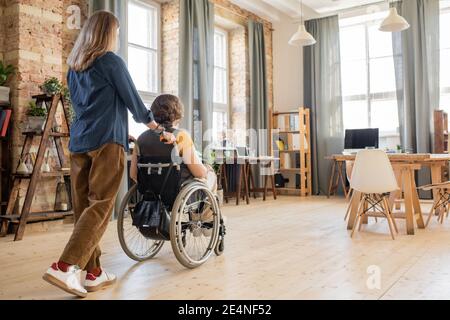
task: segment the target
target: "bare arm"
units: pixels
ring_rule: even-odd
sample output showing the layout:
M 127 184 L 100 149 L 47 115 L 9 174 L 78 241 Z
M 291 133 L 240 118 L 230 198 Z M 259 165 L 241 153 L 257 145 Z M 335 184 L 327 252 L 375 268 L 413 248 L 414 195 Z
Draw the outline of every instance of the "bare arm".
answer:
M 182 132 L 179 139 L 178 144 L 183 160 L 183 161 L 187 166 L 192 175 L 196 178 L 207 178 L 207 168 L 203 164 L 201 160 L 197 154 L 195 147 L 190 136 L 186 132 Z
M 130 178 L 137 183 L 137 175 L 138 167 L 137 169 L 138 159 L 138 155 L 137 144 L 135 144 L 135 148 L 134 148 L 131 160 L 130 173 Z

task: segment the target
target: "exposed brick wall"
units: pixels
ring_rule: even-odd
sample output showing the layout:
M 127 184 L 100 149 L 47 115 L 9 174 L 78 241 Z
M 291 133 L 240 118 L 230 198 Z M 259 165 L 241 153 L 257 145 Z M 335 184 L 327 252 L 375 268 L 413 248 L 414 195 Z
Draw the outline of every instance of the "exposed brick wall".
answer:
M 179 14 L 180 10 L 179 1 L 177 0 L 162 4 L 161 8 L 162 24 L 161 28 L 162 50 L 162 92 L 167 93 L 178 95 L 178 75 L 179 70 L 178 66 L 179 56 Z
M 229 30 L 230 58 L 230 93 L 232 116 L 232 127 L 245 129 L 248 125 L 248 108 L 250 95 L 249 84 L 248 51 L 248 38 L 247 25 L 249 18 L 264 23 L 266 46 L 267 71 L 269 107 L 273 108 L 273 65 L 272 24 L 250 12 L 243 9 L 233 4 L 228 0 L 212 0 L 216 5 L 215 14 L 237 25 L 235 29 Z M 163 72 L 162 79 L 162 91 L 168 93 L 177 94 L 178 90 L 179 24 L 179 0 L 174 0 L 162 5 L 162 68 Z
M 4 47 L 4 32 L 5 24 L 4 20 L 3 13 L 5 6 L 5 2 L 4 0 L 0 0 L 0 61 L 4 60 L 3 59 Z
M 64 81 L 67 68 L 65 62 L 79 30 L 68 30 L 66 23 L 66 10 L 69 5 L 79 5 L 84 18 L 87 13 L 87 0 L 22 0 L 18 1 L 8 0 L 2 0 L 4 7 L 2 19 L 3 23 L 3 31 L 2 35 L 3 41 L 3 56 L 6 62 L 17 66 L 17 73 L 11 80 L 9 84 L 12 90 L 11 99 L 14 111 L 12 136 L 13 142 L 13 168 L 17 164 L 23 142 L 22 129 L 27 120 L 27 107 L 32 95 L 40 93 L 39 86 L 47 77 L 55 77 Z M 52 210 L 56 187 L 54 179 L 44 181 L 39 185 L 32 211 Z M 31 150 L 37 152 L 38 140 Z M 56 160 L 56 151 L 52 150 L 50 154 Z

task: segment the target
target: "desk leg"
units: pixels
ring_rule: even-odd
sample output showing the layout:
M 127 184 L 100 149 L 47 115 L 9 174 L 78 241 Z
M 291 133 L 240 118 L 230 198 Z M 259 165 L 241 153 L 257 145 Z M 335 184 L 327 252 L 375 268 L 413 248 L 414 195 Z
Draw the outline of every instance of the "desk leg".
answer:
M 333 160 L 331 172 L 329 182 L 329 184 L 327 198 L 330 198 L 334 182 L 335 170 L 336 165 L 336 161 L 334 160 Z
M 252 169 L 251 166 L 251 164 L 249 164 L 248 167 L 248 179 L 250 180 L 251 190 L 253 191 L 253 195 L 254 199 L 257 199 L 256 192 L 255 182 Z
M 239 175 L 236 180 L 236 205 L 239 205 L 240 198 L 241 194 L 241 190 L 242 170 L 243 165 L 242 164 L 238 164 L 239 170 L 238 168 Z
M 358 211 L 359 205 L 361 201 L 361 196 L 363 195 L 359 192 L 355 190 L 354 191 L 353 195 L 350 205 L 350 210 L 348 222 L 347 227 L 348 230 L 352 230 L 354 225 L 355 221 Z
M 242 166 L 243 168 L 244 188 L 245 194 L 245 198 L 247 205 L 250 204 L 249 197 L 249 186 L 247 172 L 247 164 L 243 164 Z
M 347 190 L 343 173 L 343 166 L 344 162 L 339 162 L 338 165 L 338 171 L 339 179 L 340 179 L 344 194 L 347 199 Z M 337 186 L 336 190 L 336 192 L 338 188 Z
M 413 202 L 414 214 L 418 229 L 419 228 L 424 230 L 425 226 L 421 208 L 420 201 L 415 181 L 414 176 L 414 172 L 411 172 L 412 177 L 411 182 L 412 180 L 412 190 L 411 188 Z
M 431 168 L 431 172 L 432 184 L 438 184 L 442 182 L 442 169 L 441 165 L 436 164 L 432 164 L 430 170 Z M 436 189 L 434 189 L 433 192 L 433 200 L 434 202 L 438 200 L 439 198 L 439 191 Z M 436 210 L 435 214 L 438 215 L 441 213 L 442 208 L 438 208 L 440 209 Z
M 413 185 L 412 180 L 413 178 L 410 169 L 404 168 L 406 169 L 402 169 L 402 179 L 405 202 L 406 225 L 408 235 L 414 235 L 414 221 L 413 198 L 412 191 Z

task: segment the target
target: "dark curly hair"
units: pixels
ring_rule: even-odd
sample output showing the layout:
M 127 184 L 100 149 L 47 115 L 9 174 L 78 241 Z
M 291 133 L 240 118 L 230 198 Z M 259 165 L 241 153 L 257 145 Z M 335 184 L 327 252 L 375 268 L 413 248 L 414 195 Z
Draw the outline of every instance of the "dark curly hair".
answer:
M 164 94 L 157 97 L 152 104 L 151 109 L 155 121 L 166 128 L 171 128 L 174 122 L 182 118 L 184 111 L 184 107 L 182 103 L 178 97 L 173 95 L 168 94 Z

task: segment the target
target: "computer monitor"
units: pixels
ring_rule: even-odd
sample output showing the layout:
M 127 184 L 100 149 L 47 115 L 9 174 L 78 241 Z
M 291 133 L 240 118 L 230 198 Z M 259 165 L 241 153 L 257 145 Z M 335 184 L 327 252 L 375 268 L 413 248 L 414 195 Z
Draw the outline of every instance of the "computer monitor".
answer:
M 356 149 L 375 148 L 379 148 L 379 128 L 372 129 L 371 127 L 367 129 L 356 129 L 346 130 L 345 135 L 345 149 Z

